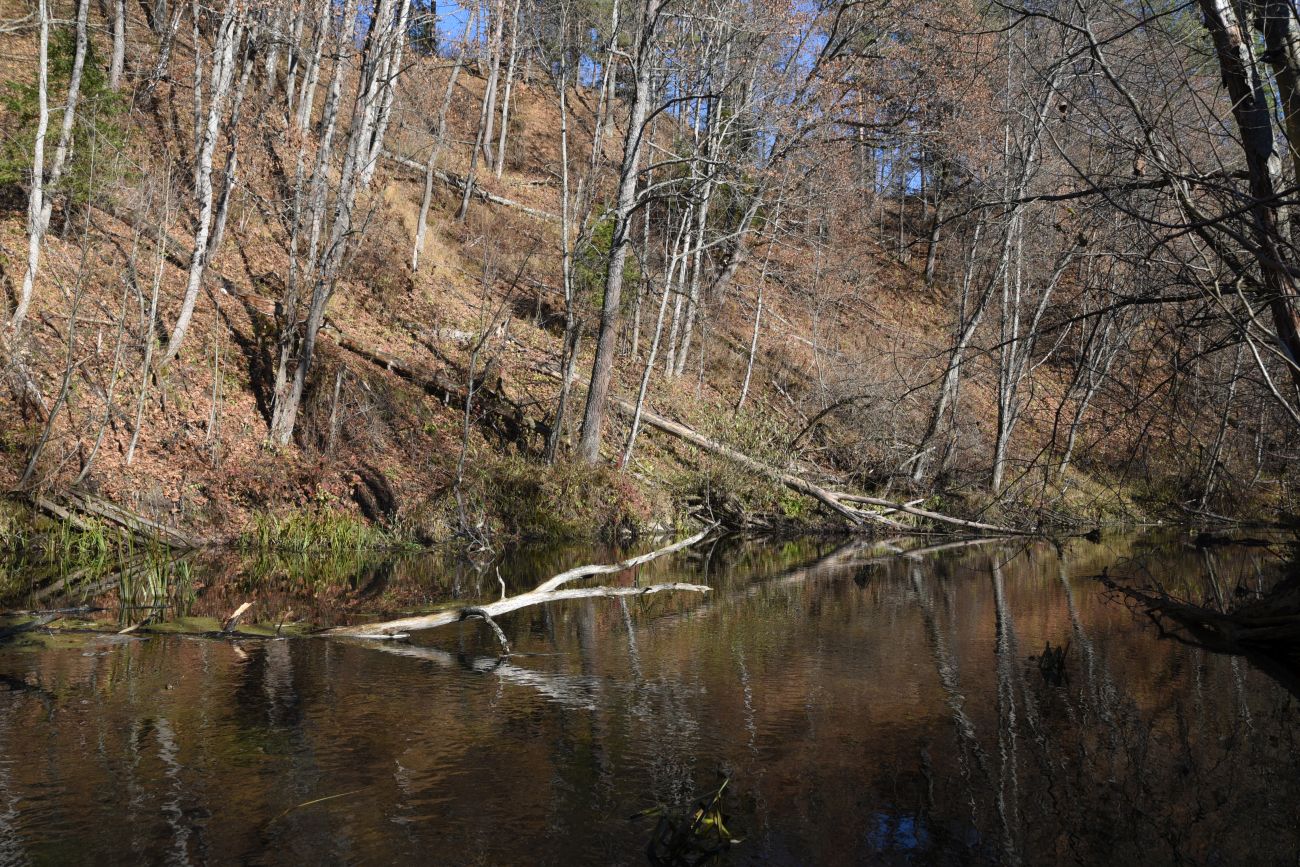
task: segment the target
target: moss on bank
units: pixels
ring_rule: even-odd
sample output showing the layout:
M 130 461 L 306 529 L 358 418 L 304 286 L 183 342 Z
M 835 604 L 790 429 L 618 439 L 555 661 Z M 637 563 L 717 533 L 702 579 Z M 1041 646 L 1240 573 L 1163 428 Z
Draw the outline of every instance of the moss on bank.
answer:
M 412 512 L 412 523 L 420 538 L 450 538 L 465 531 L 517 541 L 584 541 L 613 540 L 634 536 L 654 526 L 656 517 L 668 511 L 664 504 L 628 476 L 608 468 L 562 463 L 548 466 L 532 459 L 510 454 L 489 456 L 468 467 L 459 491 L 452 485 L 438 492 Z

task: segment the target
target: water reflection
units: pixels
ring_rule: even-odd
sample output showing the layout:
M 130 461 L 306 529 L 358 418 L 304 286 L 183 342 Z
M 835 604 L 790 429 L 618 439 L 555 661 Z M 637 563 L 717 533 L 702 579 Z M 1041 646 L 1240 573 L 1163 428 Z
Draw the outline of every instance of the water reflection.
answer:
M 709 582 L 710 597 L 591 600 L 517 612 L 501 620 L 517 653 L 502 660 L 492 635 L 473 621 L 405 644 L 308 639 L 220 641 L 194 637 L 14 639 L 0 653 L 0 762 L 0 862 L 119 861 L 228 862 L 644 863 L 649 827 L 628 817 L 650 807 L 682 808 L 728 773 L 727 828 L 745 841 L 724 856 L 728 863 L 1293 863 L 1300 840 L 1296 699 L 1244 661 L 1165 640 L 1089 575 L 1142 573 L 1191 594 L 1275 581 L 1278 564 L 1260 551 L 1196 552 L 1165 540 L 1138 538 L 1096 544 L 956 544 L 918 554 L 908 543 L 721 543 L 691 557 L 648 564 L 640 579 Z M 337 584 L 300 575 L 257 599 L 268 619 L 317 606 L 303 589 L 322 586 L 347 618 L 361 610 L 389 610 L 447 599 L 452 591 L 500 594 L 495 568 L 511 588 L 610 553 L 586 551 L 524 555 L 487 569 L 425 560 L 383 565 Z M 186 615 L 210 616 L 247 593 L 230 565 L 194 565 Z M 1063 678 L 1045 677 L 1036 656 L 1048 644 L 1068 647 Z

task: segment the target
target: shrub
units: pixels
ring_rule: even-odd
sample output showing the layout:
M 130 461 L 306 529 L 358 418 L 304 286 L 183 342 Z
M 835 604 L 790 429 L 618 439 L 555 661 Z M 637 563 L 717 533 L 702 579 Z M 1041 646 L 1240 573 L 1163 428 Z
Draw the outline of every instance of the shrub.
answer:
M 390 533 L 349 513 L 321 504 L 281 514 L 261 513 L 254 516 L 251 526 L 241 535 L 241 545 L 247 549 L 259 551 L 324 552 L 355 552 L 392 547 L 398 542 Z
M 574 280 L 578 294 L 589 299 L 592 306 L 599 307 L 603 304 L 604 284 L 613 243 L 614 215 L 606 211 L 596 220 L 586 241 L 576 252 L 574 260 Z M 639 264 L 634 256 L 629 255 L 625 261 L 623 275 L 624 287 L 635 287 L 641 278 Z M 623 300 L 628 305 L 635 296 L 635 292 L 625 292 Z

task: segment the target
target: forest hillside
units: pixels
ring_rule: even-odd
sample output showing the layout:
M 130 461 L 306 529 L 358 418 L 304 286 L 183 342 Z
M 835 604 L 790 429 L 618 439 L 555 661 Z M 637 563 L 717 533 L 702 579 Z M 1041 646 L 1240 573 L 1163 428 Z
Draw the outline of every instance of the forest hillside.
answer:
M 223 0 L 187 5 L 168 0 L 3 0 L 0 175 L 3 386 L 0 390 L 0 485 L 43 511 L 131 523 L 213 541 L 330 522 L 387 539 L 609 536 L 669 528 L 692 516 L 750 529 L 949 527 L 1086 530 L 1103 523 L 1286 518 L 1296 512 L 1297 352 L 1292 159 L 1296 19 L 1237 20 L 1230 4 L 984 4 L 889 0 L 864 4 L 640 1 Z

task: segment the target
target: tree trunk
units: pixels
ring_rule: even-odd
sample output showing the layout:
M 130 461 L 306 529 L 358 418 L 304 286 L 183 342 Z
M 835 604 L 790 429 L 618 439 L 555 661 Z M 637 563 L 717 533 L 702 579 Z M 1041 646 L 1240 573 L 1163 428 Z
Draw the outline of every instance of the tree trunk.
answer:
M 936 445 L 935 440 L 951 402 L 955 399 L 962 362 L 993 293 L 994 285 L 992 281 L 983 289 L 973 308 L 969 309 L 969 297 L 977 260 L 978 250 L 984 227 L 982 216 L 974 231 L 970 254 L 963 281 L 962 301 L 959 309 L 957 335 L 949 356 L 942 382 L 925 431 L 918 445 L 911 473 L 911 481 L 918 484 L 925 478 L 933 451 Z
M 746 368 L 739 397 L 735 408 L 738 413 L 743 407 L 747 399 L 758 348 L 766 281 L 772 252 L 775 245 L 780 227 L 780 213 L 782 201 L 778 201 L 772 220 L 772 238 L 765 256 L 760 275 L 756 298 L 756 307 Z
M 124 459 L 127 467 L 131 466 L 142 428 L 145 407 L 152 367 L 152 360 L 155 344 L 155 325 L 157 318 L 159 293 L 166 259 L 166 240 L 165 227 L 170 217 L 171 174 L 168 168 L 164 185 L 164 207 L 157 229 L 155 268 L 151 286 L 151 296 L 146 314 L 143 308 L 143 298 L 141 297 L 142 316 L 146 316 L 140 387 L 132 432 Z
M 616 203 L 609 261 L 607 269 L 596 351 L 584 415 L 581 437 L 576 457 L 584 463 L 593 464 L 598 462 L 606 412 L 606 405 L 616 352 L 622 285 L 630 238 L 630 220 L 636 201 L 637 178 L 642 151 L 642 141 L 650 94 L 653 48 L 658 17 L 666 0 L 644 0 L 637 42 L 635 90 L 630 108 Z
M 507 142 L 509 113 L 518 52 L 518 36 L 521 0 L 515 0 L 512 17 L 510 45 L 504 90 L 502 98 L 500 130 L 496 154 L 495 175 L 498 180 L 502 177 L 505 165 L 505 157 Z
M 201 287 L 209 253 L 209 245 L 214 213 L 214 194 L 212 182 L 214 152 L 231 85 L 236 45 L 243 38 L 243 16 L 236 17 L 236 0 L 229 0 L 219 28 L 212 55 L 212 64 L 209 76 L 209 95 L 205 121 L 200 131 L 199 145 L 195 158 L 195 204 L 198 211 L 198 223 L 193 243 L 186 287 L 181 309 L 162 358 L 165 364 L 175 358 L 187 334 Z M 199 98 L 196 94 L 196 110 L 200 109 Z M 201 60 L 196 58 L 196 66 L 201 66 Z
M 113 4 L 112 39 L 112 50 L 108 76 L 108 87 L 115 92 L 119 91 L 124 70 L 125 56 L 127 19 L 126 6 L 126 0 L 112 0 Z
M 662 335 L 666 309 L 675 273 L 679 263 L 685 260 L 684 242 L 690 222 L 689 215 L 684 216 L 679 227 L 665 276 L 664 287 L 660 301 L 650 350 L 644 365 L 628 435 L 623 453 L 619 464 L 620 468 L 626 468 L 630 461 L 638 434 L 649 385 Z
M 1270 100 L 1258 69 L 1250 39 L 1230 0 L 1200 0 L 1205 25 L 1212 36 L 1223 80 L 1230 97 L 1249 176 L 1254 256 L 1263 276 L 1266 291 L 1264 299 L 1272 314 L 1278 340 L 1294 384 L 1300 389 L 1300 312 L 1295 281 L 1287 267 L 1276 199 L 1281 168 L 1272 128 Z M 1294 12 L 1290 4 L 1269 0 L 1265 33 L 1286 115 L 1286 130 L 1295 160 L 1300 158 L 1294 151 L 1300 143 L 1300 96 L 1297 92 L 1297 44 Z
M 495 11 L 496 25 L 489 47 L 490 57 L 489 75 L 485 86 L 485 101 L 484 128 L 479 147 L 488 167 L 495 164 L 494 152 L 497 93 L 504 50 L 505 0 L 498 0 Z
M 15 339 L 19 335 L 31 301 L 44 238 L 48 229 L 53 207 L 53 198 L 72 152 L 74 140 L 74 127 L 88 43 L 87 25 L 89 0 L 78 0 L 76 14 L 76 43 L 58 143 L 47 176 L 44 169 L 44 151 L 49 119 L 48 88 L 48 40 L 50 16 L 45 0 L 41 0 L 38 9 L 39 23 L 38 86 L 38 122 L 33 152 L 32 184 L 29 196 L 28 221 L 28 259 L 17 307 L 9 323 Z
M 495 29 L 491 38 L 490 49 L 492 54 L 491 69 L 480 105 L 480 113 L 475 142 L 472 150 L 460 207 L 456 216 L 457 221 L 464 221 L 467 215 L 470 200 L 474 190 L 475 178 L 480 152 L 487 153 L 490 162 L 490 145 L 485 144 L 491 135 L 495 98 L 496 78 L 499 67 L 499 59 L 504 13 L 504 0 L 498 0 L 497 4 Z
M 1244 344 L 1238 344 L 1229 380 L 1228 391 L 1224 401 L 1219 426 L 1206 464 L 1199 504 L 1201 510 L 1205 509 L 1213 492 L 1216 476 L 1226 437 L 1233 402 L 1235 398 L 1238 384 Z
M 704 267 L 703 253 L 705 245 L 708 217 L 714 186 L 712 175 L 713 168 L 709 168 L 710 175 L 706 178 L 700 202 L 696 225 L 696 234 L 691 265 L 691 275 L 686 304 L 686 310 L 679 351 L 674 363 L 673 376 L 681 376 L 685 369 L 693 337 L 695 320 L 702 302 L 701 293 L 702 272 Z M 710 159 L 714 150 L 710 146 L 706 152 Z
M 570 187 L 568 87 L 569 83 L 568 52 L 562 50 L 560 74 L 557 87 L 560 116 L 561 248 L 561 268 L 565 309 L 565 328 L 561 369 L 563 377 L 549 436 L 545 448 L 544 459 L 549 466 L 555 462 L 568 413 L 568 405 L 581 334 L 581 324 L 576 315 L 576 302 L 573 281 L 573 247 L 571 233 L 571 206 Z M 565 5 L 562 30 L 568 31 L 567 9 Z
M 300 335 L 298 313 L 286 303 L 271 423 L 271 441 L 283 447 L 291 441 L 327 306 L 335 290 L 342 265 L 354 242 L 353 219 L 357 195 L 368 185 L 370 155 L 382 152 L 387 110 L 391 108 L 394 77 L 389 73 L 400 64 L 409 0 L 380 0 L 362 52 L 357 90 L 346 138 L 343 162 L 338 168 L 336 190 L 328 218 L 328 238 L 323 248 L 318 245 L 325 228 L 325 188 L 331 176 L 332 140 L 337 119 L 337 103 L 346 50 L 337 62 L 326 113 L 327 132 L 321 143 L 313 185 L 307 274 L 313 288 Z M 345 7 L 345 24 L 338 41 L 349 45 L 357 8 L 349 1 Z M 295 288 L 287 299 L 297 303 Z M 290 379 L 288 367 L 294 368 Z
M 238 163 L 242 109 L 254 62 L 250 44 L 244 55 L 227 130 L 228 146 L 220 197 L 217 204 L 213 228 L 205 257 L 205 262 L 211 262 L 222 245 L 231 201 L 238 184 Z
M 38 64 L 37 68 L 38 90 L 38 112 L 33 151 L 32 173 L 27 216 L 28 252 L 26 268 L 18 302 L 9 324 L 15 338 L 19 335 L 31 300 L 45 229 L 42 218 L 44 213 L 44 186 L 45 180 L 44 155 L 49 119 L 48 86 L 48 52 L 49 14 L 46 0 L 38 0 Z
M 927 245 L 927 251 L 924 272 L 924 282 L 927 287 L 933 284 L 937 262 L 940 238 L 943 225 L 945 199 L 947 179 L 947 161 L 942 161 L 939 177 L 934 185 L 935 205 Z
M 463 65 L 475 16 L 475 11 L 472 7 L 467 16 L 466 24 L 460 47 L 446 85 L 439 111 L 434 138 L 425 170 L 425 184 L 418 219 L 412 254 L 412 271 L 418 271 L 427 229 L 427 216 L 431 204 L 434 175 L 437 161 L 445 144 L 447 117 L 454 93 L 454 88 Z
M 304 74 L 301 91 L 297 98 L 295 125 L 300 133 L 305 133 L 311 121 L 314 106 L 315 94 L 318 86 L 323 49 L 327 38 L 331 19 L 330 15 L 333 7 L 331 0 L 319 0 L 319 15 L 314 30 L 311 56 Z
M 400 70 L 408 33 L 411 0 L 398 0 L 395 24 L 389 25 L 392 35 L 385 37 L 388 43 L 385 49 L 376 74 L 380 87 L 377 106 L 371 127 L 363 161 L 358 170 L 358 185 L 363 189 L 369 186 L 381 155 L 396 93 L 396 80 Z

